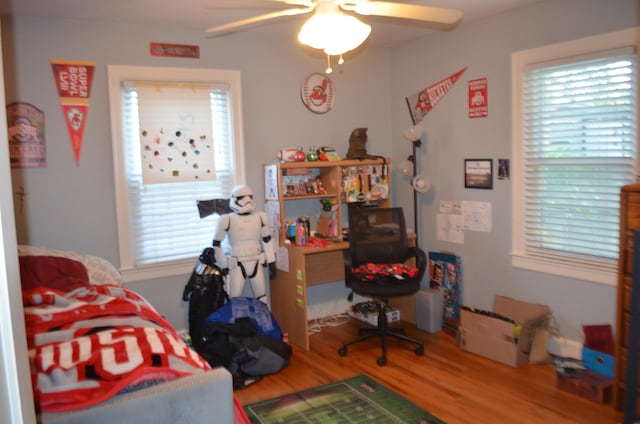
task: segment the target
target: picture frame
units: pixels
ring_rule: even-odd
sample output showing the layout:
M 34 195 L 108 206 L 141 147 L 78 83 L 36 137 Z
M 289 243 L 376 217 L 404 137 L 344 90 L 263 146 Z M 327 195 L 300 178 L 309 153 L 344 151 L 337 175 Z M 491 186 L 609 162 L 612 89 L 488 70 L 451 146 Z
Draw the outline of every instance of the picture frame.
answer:
M 465 188 L 482 189 L 493 189 L 493 159 L 464 159 L 464 174 Z

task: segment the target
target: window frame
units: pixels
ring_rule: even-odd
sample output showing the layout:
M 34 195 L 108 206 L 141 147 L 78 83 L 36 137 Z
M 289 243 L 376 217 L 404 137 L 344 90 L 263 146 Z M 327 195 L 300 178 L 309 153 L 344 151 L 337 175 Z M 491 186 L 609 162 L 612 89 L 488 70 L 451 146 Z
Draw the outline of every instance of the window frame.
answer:
M 572 258 L 569 253 L 563 256 L 530 252 L 526 249 L 524 233 L 524 208 L 525 190 L 523 148 L 523 124 L 522 80 L 526 67 L 530 64 L 577 56 L 581 56 L 600 51 L 611 50 L 631 46 L 639 53 L 638 43 L 640 32 L 638 27 L 541 47 L 512 53 L 512 141 L 512 177 L 513 181 L 512 192 L 512 249 L 511 254 L 513 267 L 596 283 L 617 286 L 617 261 L 590 261 L 579 258 Z M 637 175 L 640 154 L 636 156 L 635 172 Z M 636 108 L 636 121 L 640 122 Z
M 223 83 L 229 85 L 231 96 L 234 138 L 234 152 L 235 184 L 242 184 L 246 179 L 244 137 L 243 133 L 241 79 L 240 71 L 215 69 L 135 66 L 108 65 L 108 78 L 110 105 L 112 141 L 118 242 L 119 248 L 120 269 L 124 282 L 147 280 L 191 273 L 193 266 L 193 258 L 159 262 L 152 264 L 138 265 L 134 264 L 132 249 L 132 238 L 129 230 L 130 226 L 129 205 L 126 172 L 124 137 L 121 83 L 134 80 L 143 81 L 155 81 L 185 83 Z

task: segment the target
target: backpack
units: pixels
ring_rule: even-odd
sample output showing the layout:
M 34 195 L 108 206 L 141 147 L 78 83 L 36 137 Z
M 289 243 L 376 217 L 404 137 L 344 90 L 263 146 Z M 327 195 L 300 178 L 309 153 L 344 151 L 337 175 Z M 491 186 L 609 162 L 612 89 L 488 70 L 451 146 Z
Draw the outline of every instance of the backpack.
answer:
M 208 316 L 205 321 L 205 324 L 212 322 L 232 323 L 240 318 L 249 317 L 256 329 L 260 334 L 280 340 L 283 336 L 281 328 L 269 308 L 264 302 L 252 297 L 234 297 L 229 299 L 226 303 Z
M 184 289 L 182 299 L 189 302 L 188 318 L 189 322 L 189 333 L 192 345 L 198 353 L 203 344 L 203 334 L 205 321 L 210 314 L 224 305 L 228 299 L 228 295 L 225 290 L 222 270 L 215 264 L 215 256 L 213 248 L 209 247 L 204 249 L 199 258 L 199 262 L 195 267 Z
M 245 387 L 260 380 L 263 375 L 276 373 L 289 364 L 292 353 L 292 348 L 280 340 L 260 333 L 249 317 L 242 317 L 231 323 L 216 321 L 206 323 L 204 331 L 204 343 L 199 353 L 212 367 L 221 366 L 225 367 L 233 376 L 233 388 L 237 389 Z

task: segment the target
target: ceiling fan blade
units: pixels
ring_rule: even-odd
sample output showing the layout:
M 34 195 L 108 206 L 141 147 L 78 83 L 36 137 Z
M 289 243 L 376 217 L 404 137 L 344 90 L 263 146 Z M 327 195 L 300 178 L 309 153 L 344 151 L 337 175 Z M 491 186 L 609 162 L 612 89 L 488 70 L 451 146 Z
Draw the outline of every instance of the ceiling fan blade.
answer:
M 254 17 L 210 28 L 205 31 L 208 33 L 222 33 L 243 26 L 248 25 L 283 16 L 292 16 L 311 12 L 315 8 L 311 7 L 304 8 L 295 8 L 278 11 L 256 16 Z
M 402 3 L 398 3 L 379 1 L 358 1 L 353 3 L 346 3 L 340 6 L 346 10 L 353 11 L 359 14 L 366 15 L 383 16 L 423 21 L 451 25 L 455 24 L 462 18 L 462 10 L 439 8 Z

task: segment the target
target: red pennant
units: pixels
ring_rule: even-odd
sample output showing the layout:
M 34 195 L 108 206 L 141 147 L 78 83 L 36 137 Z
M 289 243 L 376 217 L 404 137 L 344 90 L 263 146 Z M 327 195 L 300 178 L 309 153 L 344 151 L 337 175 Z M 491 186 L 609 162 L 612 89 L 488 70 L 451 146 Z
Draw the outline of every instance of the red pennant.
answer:
M 87 113 L 88 105 L 72 104 L 70 105 L 62 104 L 62 109 L 64 114 L 68 132 L 70 136 L 72 146 L 77 165 L 80 163 L 80 156 Z
M 418 124 L 439 102 L 450 90 L 466 70 L 467 66 L 454 74 L 434 84 L 427 87 L 418 93 L 410 97 L 406 98 L 414 124 Z
M 59 97 L 62 98 L 90 98 L 91 87 L 95 67 L 95 63 L 91 62 L 80 62 L 58 61 L 52 60 L 51 62 Z
M 84 132 L 95 65 L 93 62 L 78 62 L 58 61 L 52 60 L 51 62 L 58 93 L 68 131 L 77 165 L 79 165 Z

